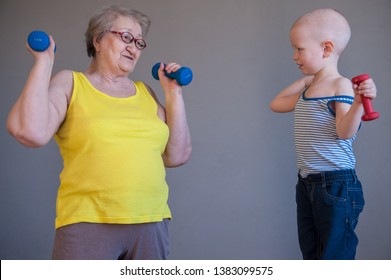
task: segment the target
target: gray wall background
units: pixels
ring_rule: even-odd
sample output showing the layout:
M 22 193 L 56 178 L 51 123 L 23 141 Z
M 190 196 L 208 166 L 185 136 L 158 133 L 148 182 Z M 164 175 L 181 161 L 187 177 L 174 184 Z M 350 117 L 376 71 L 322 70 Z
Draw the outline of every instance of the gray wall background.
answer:
M 6 132 L 5 123 L 8 112 L 19 95 L 34 60 L 24 47 L 27 36 L 31 30 L 42 29 L 52 34 L 57 44 L 54 72 L 64 69 L 85 71 L 90 61 L 86 54 L 83 37 L 89 17 L 104 4 L 125 3 L 151 16 L 152 24 L 147 40 L 148 44 L 131 79 L 144 81 L 153 87 L 162 101 L 164 97 L 159 85 L 150 75 L 151 67 L 157 61 L 174 61 L 193 68 L 194 80 L 184 91 L 194 151 L 191 161 L 183 167 L 168 170 L 167 177 L 170 187 L 170 204 L 174 219 L 171 223 L 171 259 L 300 259 L 296 228 L 294 190 L 296 174 L 293 134 L 293 114 L 273 114 L 267 106 L 276 93 L 301 75 L 291 59 L 292 53 L 288 35 L 292 22 L 304 13 L 316 8 L 331 7 L 340 10 L 348 19 L 352 28 L 352 38 L 340 61 L 340 72 L 348 77 L 367 72 L 373 76 L 378 88 L 378 98 L 374 103 L 375 110 L 381 112 L 381 118 L 373 122 L 364 123 L 355 143 L 355 150 L 358 161 L 357 170 L 365 190 L 366 206 L 357 228 L 360 241 L 357 254 L 357 259 L 391 259 L 390 183 L 387 179 L 390 171 L 390 113 L 391 95 L 389 91 L 391 4 L 390 0 L 201 0 L 136 0 L 132 1 L 78 0 L 59 1 L 55 0 L 0 0 L 1 58 L 0 133 L 0 259 L 50 259 L 54 233 L 55 201 L 62 163 L 54 140 L 41 149 L 30 149 L 20 145 Z

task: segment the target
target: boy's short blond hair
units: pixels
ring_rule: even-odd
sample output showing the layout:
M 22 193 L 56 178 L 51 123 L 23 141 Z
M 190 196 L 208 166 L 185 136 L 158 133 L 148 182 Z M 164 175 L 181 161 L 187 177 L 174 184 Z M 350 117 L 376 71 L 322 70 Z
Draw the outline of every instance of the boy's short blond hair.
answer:
M 295 21 L 291 28 L 301 26 L 308 27 L 311 32 L 314 36 L 314 38 L 318 39 L 322 42 L 327 41 L 333 41 L 336 54 L 340 55 L 343 51 L 348 43 L 351 35 L 351 30 L 348 22 L 344 16 L 339 12 L 333 9 L 318 9 L 304 15 Z

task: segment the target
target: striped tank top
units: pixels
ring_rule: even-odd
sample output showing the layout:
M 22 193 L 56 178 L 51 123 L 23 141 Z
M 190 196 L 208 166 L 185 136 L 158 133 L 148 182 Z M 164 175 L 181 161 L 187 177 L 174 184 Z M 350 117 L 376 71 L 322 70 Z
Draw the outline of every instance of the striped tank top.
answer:
M 356 135 L 346 140 L 339 138 L 336 131 L 336 125 L 335 112 L 330 105 L 334 102 L 341 102 L 351 104 L 353 103 L 354 98 L 350 96 L 336 96 L 316 98 L 305 98 L 305 90 L 296 104 L 294 116 L 294 128 L 295 146 L 297 158 L 297 166 L 302 177 L 306 178 L 309 174 L 346 169 L 354 169 L 356 160 L 353 151 L 352 145 L 356 137 Z

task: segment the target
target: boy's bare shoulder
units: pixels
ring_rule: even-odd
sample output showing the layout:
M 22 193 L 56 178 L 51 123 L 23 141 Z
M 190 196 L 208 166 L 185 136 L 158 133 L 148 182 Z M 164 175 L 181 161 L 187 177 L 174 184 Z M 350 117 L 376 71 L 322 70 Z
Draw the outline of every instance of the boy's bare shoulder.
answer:
M 354 93 L 352 85 L 351 80 L 345 77 L 341 76 L 341 77 L 335 79 L 334 84 L 335 91 L 335 95 L 343 95 L 354 96 Z

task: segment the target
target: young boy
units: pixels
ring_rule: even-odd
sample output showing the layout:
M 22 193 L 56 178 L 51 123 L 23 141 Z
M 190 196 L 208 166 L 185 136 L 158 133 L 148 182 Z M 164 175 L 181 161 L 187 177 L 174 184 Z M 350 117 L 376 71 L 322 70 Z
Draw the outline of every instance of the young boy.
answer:
M 317 9 L 299 18 L 291 27 L 290 38 L 294 52 L 293 59 L 304 76 L 280 92 L 270 103 L 270 108 L 276 112 L 295 112 L 295 143 L 299 173 L 296 188 L 297 216 L 299 243 L 304 259 L 354 259 L 358 240 L 354 231 L 364 204 L 363 190 L 354 169 L 356 162 L 352 147 L 364 112 L 360 96 L 361 94 L 372 99 L 376 97 L 376 86 L 371 78 L 353 87 L 349 79 L 341 76 L 338 70 L 338 59 L 349 41 L 351 33 L 349 25 L 344 16 L 333 9 Z

